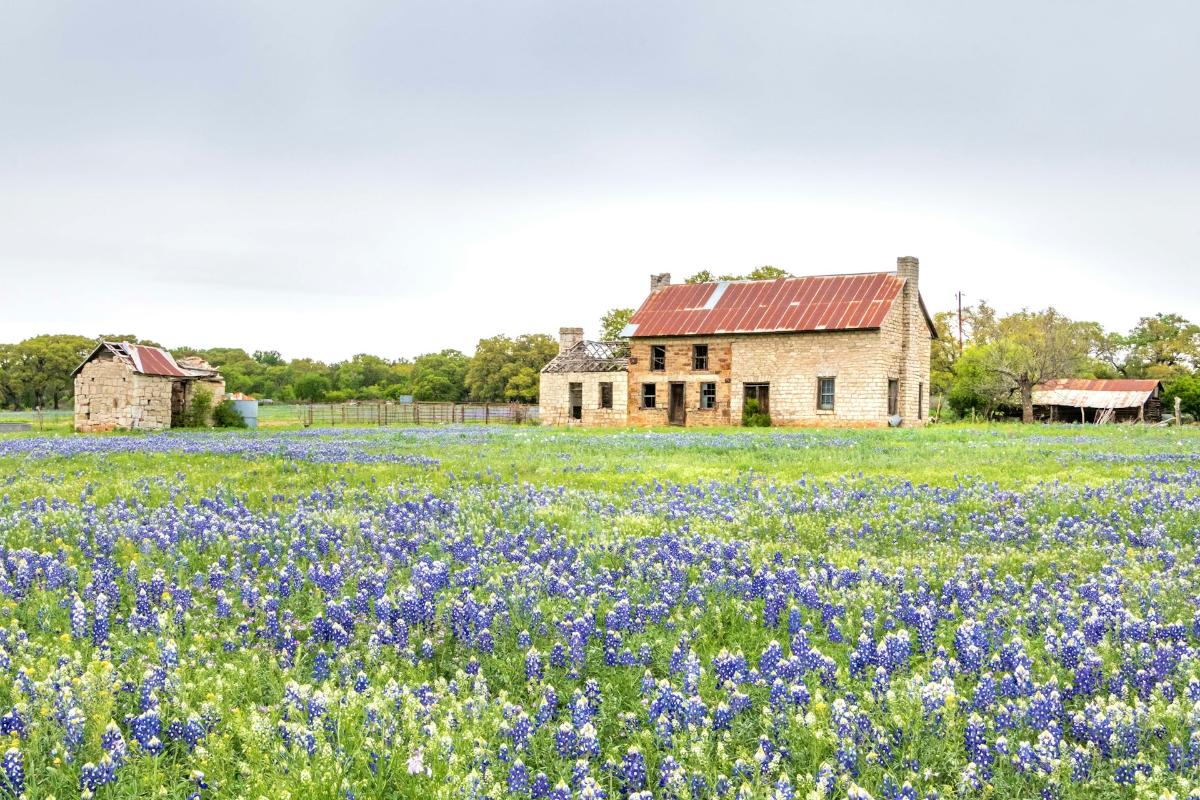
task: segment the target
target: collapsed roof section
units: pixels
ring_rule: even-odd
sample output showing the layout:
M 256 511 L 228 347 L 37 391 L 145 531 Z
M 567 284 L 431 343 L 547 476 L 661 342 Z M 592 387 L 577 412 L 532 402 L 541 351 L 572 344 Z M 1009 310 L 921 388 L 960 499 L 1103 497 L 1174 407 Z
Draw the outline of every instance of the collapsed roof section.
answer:
M 543 369 L 542 373 L 574 373 L 619 372 L 626 370 L 628 365 L 629 351 L 628 343 L 623 341 L 596 341 L 582 340 L 555 356 Z
M 91 353 L 71 373 L 73 377 L 81 371 L 84 365 L 96 358 L 100 353 L 108 352 L 116 359 L 130 366 L 134 372 L 143 375 L 176 378 L 211 378 L 219 376 L 219 372 L 201 358 L 193 356 L 176 361 L 170 353 L 162 348 L 125 342 L 101 341 Z

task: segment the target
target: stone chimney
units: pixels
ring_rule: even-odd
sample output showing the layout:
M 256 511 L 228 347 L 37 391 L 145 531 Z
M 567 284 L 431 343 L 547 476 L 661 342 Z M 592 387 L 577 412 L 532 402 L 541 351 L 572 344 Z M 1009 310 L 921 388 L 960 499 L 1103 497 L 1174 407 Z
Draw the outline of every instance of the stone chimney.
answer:
M 559 331 L 559 352 L 562 353 L 571 349 L 583 340 L 583 328 L 579 327 L 561 327 Z
M 671 284 L 671 277 L 670 273 L 651 274 L 651 294 L 655 293 Z
M 911 288 L 915 294 L 918 288 L 919 266 L 919 262 L 916 257 L 908 256 L 902 256 L 897 258 L 897 276 L 906 280 L 905 293 Z
M 923 424 L 928 414 L 929 372 L 930 342 L 923 313 L 920 308 L 919 283 L 919 262 L 916 257 L 902 256 L 897 258 L 896 275 L 904 280 L 901 298 L 901 334 L 900 399 L 899 410 L 905 424 Z

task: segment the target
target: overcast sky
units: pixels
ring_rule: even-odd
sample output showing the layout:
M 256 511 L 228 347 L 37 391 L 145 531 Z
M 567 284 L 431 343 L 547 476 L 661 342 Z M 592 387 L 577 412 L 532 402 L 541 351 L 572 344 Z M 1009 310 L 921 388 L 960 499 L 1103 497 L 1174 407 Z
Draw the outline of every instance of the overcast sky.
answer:
M 395 358 L 452 346 L 471 352 L 479 337 L 583 326 L 591 337 L 605 309 L 640 304 L 652 272 L 739 271 L 771 263 L 797 274 L 893 270 L 898 254 L 921 258 L 921 291 L 931 311 L 953 307 L 956 290 L 1005 310 L 1048 306 L 1125 331 L 1142 315 L 1169 310 L 1200 319 L 1200 3 L 940 2 L 451 2 L 78 2 L 6 0 L 0 7 L 0 342 L 46 332 L 131 333 L 172 346 L 235 346 L 336 360 L 364 350 Z

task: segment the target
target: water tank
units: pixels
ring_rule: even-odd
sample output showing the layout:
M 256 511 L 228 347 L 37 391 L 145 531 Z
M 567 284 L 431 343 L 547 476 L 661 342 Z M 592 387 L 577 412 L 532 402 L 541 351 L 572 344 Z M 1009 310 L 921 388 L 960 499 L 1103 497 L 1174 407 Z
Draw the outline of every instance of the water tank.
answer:
M 245 422 L 248 428 L 257 428 L 258 410 L 258 401 L 253 399 L 246 400 L 233 400 L 232 402 L 235 408 Z

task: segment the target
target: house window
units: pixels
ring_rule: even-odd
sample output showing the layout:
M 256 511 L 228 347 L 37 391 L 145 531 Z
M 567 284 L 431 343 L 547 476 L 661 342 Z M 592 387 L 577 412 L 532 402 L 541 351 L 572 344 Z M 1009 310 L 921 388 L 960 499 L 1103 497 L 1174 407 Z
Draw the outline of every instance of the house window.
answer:
M 599 408 L 604 409 L 609 409 L 613 408 L 613 386 L 612 382 L 601 382 L 599 385 Z
M 650 383 L 644 383 L 642 386 L 642 407 L 648 409 L 656 408 L 656 384 Z
M 898 413 L 898 391 L 899 383 L 898 379 L 888 379 L 887 410 L 888 416 L 896 416 Z
M 830 411 L 834 410 L 835 398 L 835 379 L 832 377 L 822 377 L 818 379 L 818 409 Z
M 917 419 L 919 420 L 923 419 L 924 391 L 924 384 L 919 382 L 918 396 Z
M 665 345 L 652 345 L 650 349 L 650 371 L 665 371 L 666 349 Z
M 700 409 L 714 409 L 716 402 L 716 384 L 710 382 L 700 383 Z
M 744 397 L 745 401 L 754 401 L 758 406 L 758 411 L 765 414 L 769 413 L 769 383 L 746 383 L 744 386 Z
M 693 370 L 697 370 L 704 371 L 708 370 L 708 345 L 704 344 L 698 344 L 693 346 Z

